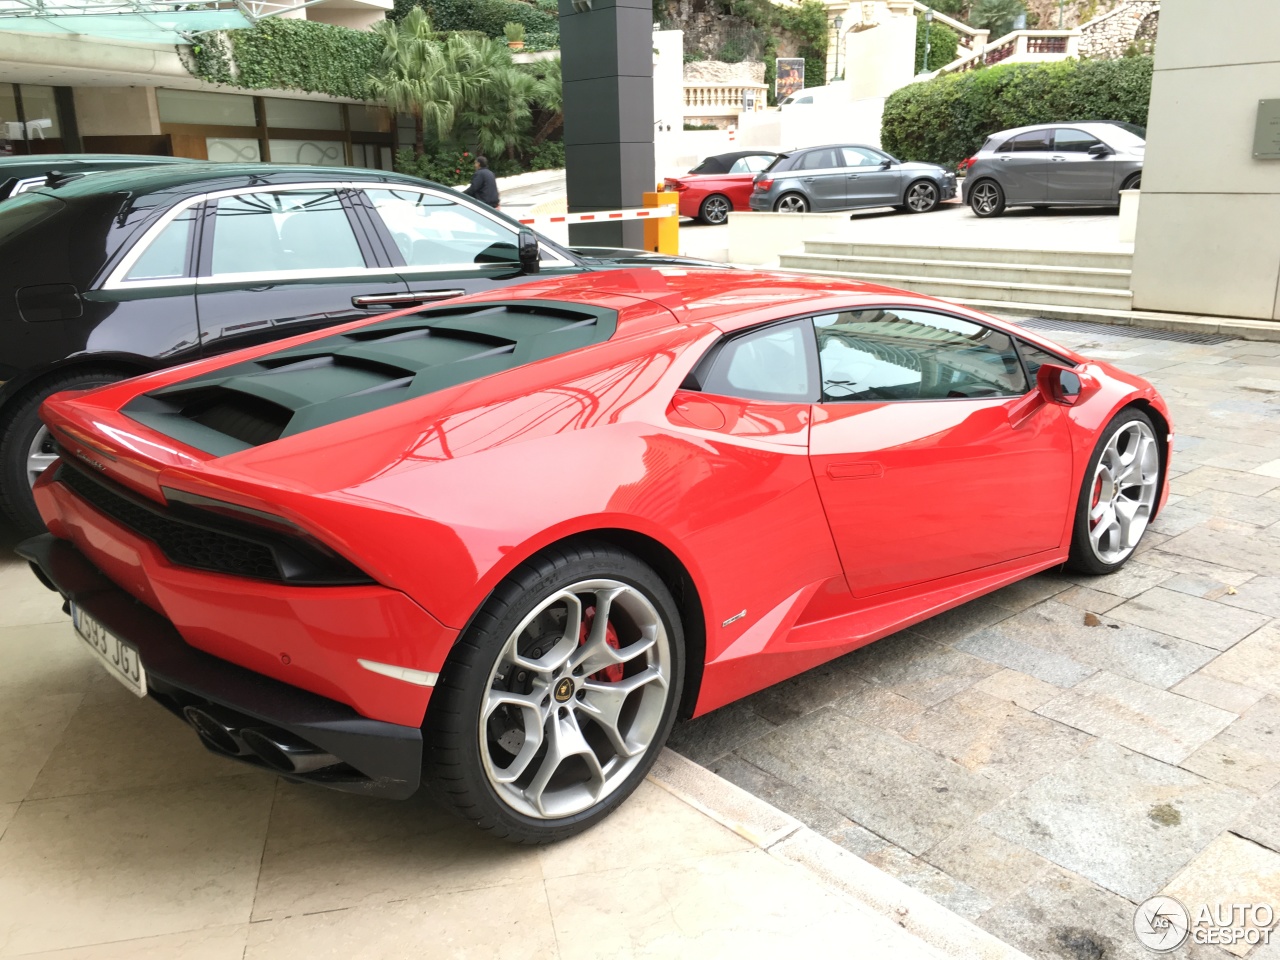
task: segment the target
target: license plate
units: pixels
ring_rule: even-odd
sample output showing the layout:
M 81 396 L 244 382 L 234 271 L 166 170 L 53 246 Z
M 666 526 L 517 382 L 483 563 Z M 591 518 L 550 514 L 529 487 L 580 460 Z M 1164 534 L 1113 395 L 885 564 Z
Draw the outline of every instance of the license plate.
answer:
M 144 697 L 147 693 L 146 673 L 141 664 L 136 648 L 110 633 L 104 625 L 73 604 L 71 610 L 72 622 L 77 634 L 104 665 L 110 674 L 137 696 Z

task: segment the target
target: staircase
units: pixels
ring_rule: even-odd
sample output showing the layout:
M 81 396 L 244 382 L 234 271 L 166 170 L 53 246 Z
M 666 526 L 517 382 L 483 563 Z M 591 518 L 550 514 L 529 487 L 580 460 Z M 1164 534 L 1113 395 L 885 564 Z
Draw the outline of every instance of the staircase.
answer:
M 803 251 L 780 256 L 780 267 L 812 273 L 837 275 L 952 300 L 997 314 L 1087 320 L 1130 313 L 1132 305 L 1130 286 L 1132 255 L 1126 253 L 931 246 L 816 240 L 805 242 Z

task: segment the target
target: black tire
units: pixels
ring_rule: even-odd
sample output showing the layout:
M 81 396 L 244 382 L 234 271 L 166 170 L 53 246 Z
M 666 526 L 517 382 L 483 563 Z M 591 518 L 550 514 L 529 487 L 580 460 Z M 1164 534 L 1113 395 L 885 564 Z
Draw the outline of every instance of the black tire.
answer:
M 910 213 L 924 213 L 931 212 L 936 209 L 940 202 L 940 191 L 936 183 L 932 180 L 925 178 L 913 182 L 909 185 L 904 193 L 904 205 L 898 209 L 904 209 Z
M 720 225 L 727 222 L 728 215 L 733 209 L 732 202 L 722 194 L 713 194 L 705 197 L 700 206 L 698 219 L 709 225 Z
M 1107 562 L 1097 555 L 1091 542 L 1089 516 L 1093 498 L 1095 474 L 1106 447 L 1111 438 L 1129 423 L 1139 422 L 1150 430 L 1159 448 L 1163 442 L 1150 417 L 1138 408 L 1128 407 L 1117 414 L 1100 435 L 1083 477 L 1074 515 L 1072 539 L 1067 567 L 1071 571 L 1092 575 L 1104 575 L 1120 569 L 1137 551 L 1137 544 L 1124 556 L 1116 562 Z M 1161 483 L 1163 479 L 1164 462 L 1163 456 L 1160 460 Z
M 603 542 L 583 541 L 546 550 L 517 567 L 490 595 L 450 654 L 434 688 L 424 725 L 424 785 L 448 808 L 462 818 L 499 837 L 521 844 L 545 844 L 565 839 L 594 825 L 620 805 L 645 777 L 670 733 L 680 699 L 684 673 L 684 642 L 677 607 L 666 584 L 652 569 L 630 554 Z M 530 816 L 502 797 L 485 770 L 483 750 L 492 751 L 496 743 L 493 722 L 481 729 L 481 709 L 493 684 L 525 682 L 524 671 L 506 678 L 497 670 L 509 640 L 532 611 L 567 587 L 592 580 L 613 580 L 639 593 L 657 614 L 669 640 L 668 685 L 654 697 L 666 697 L 658 713 L 657 700 L 651 709 L 656 723 L 651 741 L 629 773 L 620 770 L 612 790 L 586 809 L 564 816 Z M 575 728 L 585 714 L 577 712 L 575 699 L 561 699 L 559 688 L 565 679 L 581 676 L 578 670 L 545 687 L 562 706 L 543 700 L 552 713 L 542 721 L 544 731 L 572 708 Z M 526 765 L 542 770 L 537 757 L 546 757 L 544 744 Z M 533 624 L 518 635 L 524 639 L 534 631 Z M 611 608 L 608 624 L 616 622 Z M 591 724 L 581 728 L 589 737 Z
M 795 192 L 789 192 L 780 197 L 774 204 L 774 212 L 793 212 L 800 213 L 809 212 L 810 207 L 809 202 L 802 194 Z M 784 210 L 784 204 L 788 206 Z
M 990 218 L 999 216 L 1005 211 L 1006 199 L 1003 190 L 996 181 L 989 179 L 983 179 L 969 188 L 969 205 L 976 216 L 983 218 Z M 987 193 L 993 189 L 994 194 Z
M 1140 172 L 1132 175 L 1125 181 L 1120 190 L 1126 190 L 1141 189 L 1142 174 Z
M 13 524 L 19 536 L 28 537 L 45 532 L 45 526 L 38 513 L 31 492 L 27 461 L 33 445 L 43 429 L 38 413 L 40 405 L 50 396 L 61 391 L 91 388 L 124 379 L 124 374 L 106 370 L 80 370 L 59 375 L 39 382 L 18 397 L 0 420 L 0 509 Z

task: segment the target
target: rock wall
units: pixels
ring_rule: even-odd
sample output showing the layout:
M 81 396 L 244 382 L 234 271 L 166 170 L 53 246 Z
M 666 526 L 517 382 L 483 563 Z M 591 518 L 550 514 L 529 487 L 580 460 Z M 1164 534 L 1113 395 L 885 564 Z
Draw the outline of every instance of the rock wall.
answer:
M 760 84 L 764 82 L 765 64 L 760 61 L 745 61 L 738 63 L 727 63 L 707 60 L 709 61 L 695 61 L 684 64 L 683 75 L 685 83 L 728 84 Z
M 1080 57 L 1095 59 L 1113 59 L 1121 57 L 1136 43 L 1146 53 L 1154 42 L 1158 26 L 1160 0 L 1129 0 L 1110 13 L 1082 25 L 1082 34 L 1079 47 Z

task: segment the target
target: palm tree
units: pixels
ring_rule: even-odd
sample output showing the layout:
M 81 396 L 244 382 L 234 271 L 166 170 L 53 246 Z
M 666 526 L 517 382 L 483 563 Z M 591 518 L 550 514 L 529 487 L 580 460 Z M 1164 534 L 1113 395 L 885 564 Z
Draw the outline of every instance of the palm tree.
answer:
M 400 23 L 382 21 L 373 28 L 385 41 L 376 73 L 369 77 L 371 92 L 395 113 L 407 113 L 413 117 L 415 129 L 414 156 L 423 155 L 425 135 L 430 131 L 436 139 L 444 139 L 452 130 L 459 107 L 476 95 L 477 89 L 487 83 L 486 76 L 461 72 L 454 68 L 455 36 L 440 44 L 424 9 L 415 6 Z
M 1018 18 L 1026 14 L 1026 8 L 1022 0 L 978 0 L 974 4 L 969 22 L 971 26 L 990 30 L 990 38 L 995 39 L 1001 37 L 1012 31 Z
M 535 145 L 540 144 L 557 131 L 563 124 L 563 104 L 561 62 L 558 58 L 540 62 L 541 71 L 536 80 L 533 100 L 546 117 L 532 140 Z
M 487 78 L 488 83 L 478 89 L 465 105 L 459 119 L 473 134 L 479 150 L 492 156 L 504 154 L 514 161 L 517 149 L 527 144 L 527 133 L 537 83 L 532 75 L 516 67 L 506 44 L 490 38 L 470 39 L 469 59 L 455 65 L 460 70 Z

